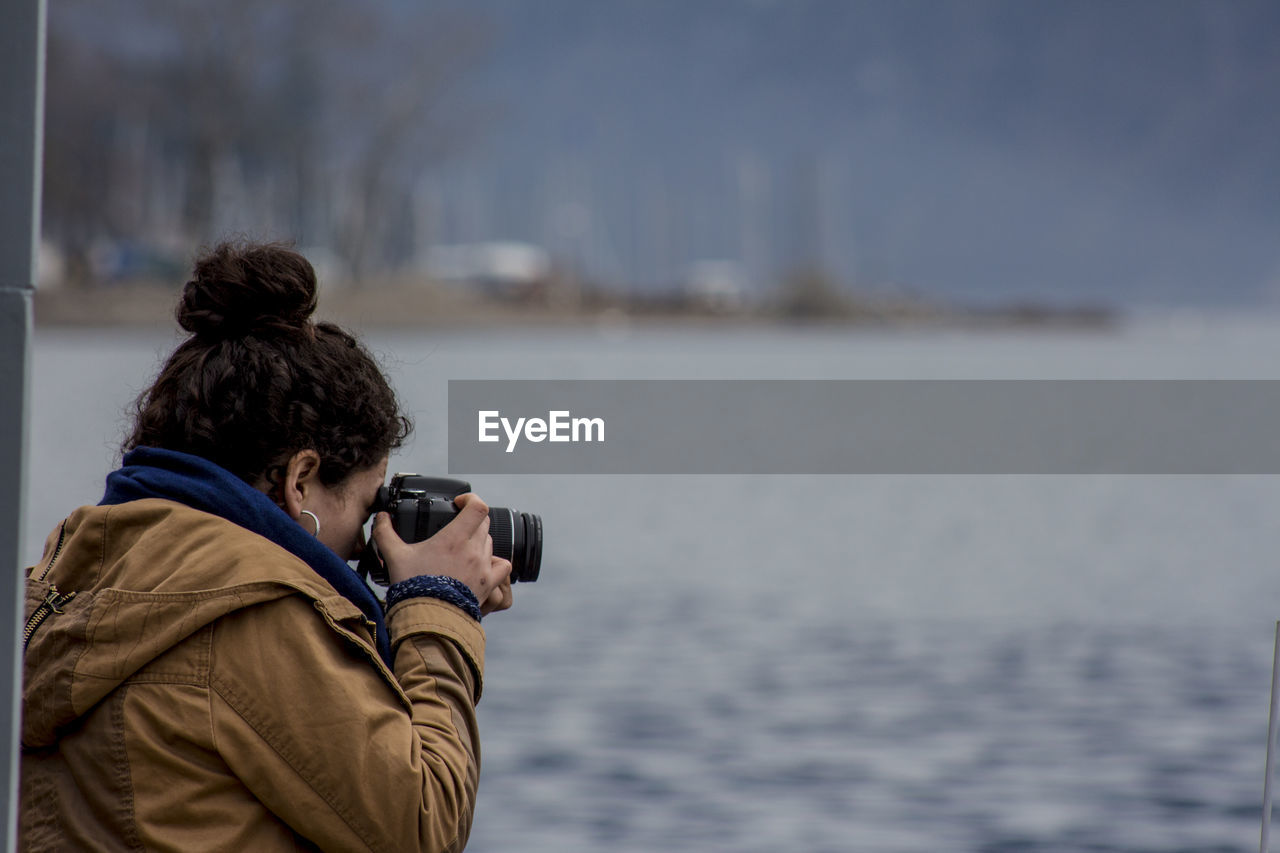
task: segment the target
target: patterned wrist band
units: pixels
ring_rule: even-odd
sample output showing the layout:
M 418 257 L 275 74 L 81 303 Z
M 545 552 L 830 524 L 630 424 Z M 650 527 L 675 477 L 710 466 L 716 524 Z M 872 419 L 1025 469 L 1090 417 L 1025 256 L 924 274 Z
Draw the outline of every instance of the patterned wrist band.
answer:
M 479 622 L 482 616 L 478 600 L 469 587 L 461 581 L 447 576 L 416 576 L 393 584 L 387 589 L 386 606 L 388 610 L 402 600 L 417 597 L 431 597 L 453 604 L 466 612 Z

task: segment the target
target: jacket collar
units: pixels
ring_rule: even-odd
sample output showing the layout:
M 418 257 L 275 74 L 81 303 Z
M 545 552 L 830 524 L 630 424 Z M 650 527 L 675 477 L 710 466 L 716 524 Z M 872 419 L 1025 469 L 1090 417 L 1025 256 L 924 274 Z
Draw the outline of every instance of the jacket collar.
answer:
M 105 495 L 99 505 L 107 506 L 149 498 L 170 500 L 220 517 L 270 540 L 301 559 L 343 596 L 353 603 L 375 626 L 379 654 L 387 665 L 391 666 L 391 650 L 382 606 L 372 591 L 337 554 L 308 534 L 267 496 L 228 471 L 198 456 L 159 448 L 139 447 L 125 455 L 122 467 L 107 476 Z

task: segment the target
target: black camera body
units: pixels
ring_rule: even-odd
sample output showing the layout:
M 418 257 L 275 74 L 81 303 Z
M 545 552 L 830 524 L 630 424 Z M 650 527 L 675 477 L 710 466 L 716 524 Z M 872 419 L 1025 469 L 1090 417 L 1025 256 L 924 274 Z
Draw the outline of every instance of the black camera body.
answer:
M 460 480 L 399 472 L 391 480 L 390 484 L 379 489 L 374 512 L 385 511 L 390 515 L 392 524 L 400 538 L 409 543 L 422 541 L 437 533 L 459 513 L 453 499 L 472 490 L 470 484 Z M 539 516 L 503 507 L 490 507 L 490 529 L 495 555 L 512 562 L 512 582 L 534 582 L 539 576 L 542 551 L 542 523 Z M 366 547 L 358 567 L 359 571 L 372 577 L 376 583 L 384 586 L 390 583 L 385 564 L 371 541 Z

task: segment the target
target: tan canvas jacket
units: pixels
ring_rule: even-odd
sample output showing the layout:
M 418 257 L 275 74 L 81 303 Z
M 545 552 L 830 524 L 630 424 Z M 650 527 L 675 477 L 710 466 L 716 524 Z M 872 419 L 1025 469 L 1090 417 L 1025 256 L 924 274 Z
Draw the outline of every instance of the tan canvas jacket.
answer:
M 479 747 L 474 706 L 481 692 L 484 634 L 477 622 L 453 606 L 426 597 L 402 601 L 387 614 L 395 671 L 388 670 L 376 653 L 370 621 L 303 562 L 264 538 L 214 516 L 166 500 L 148 500 L 78 510 L 49 538 L 41 563 L 30 570 L 27 583 L 21 779 L 20 843 L 23 850 L 265 851 L 307 849 L 358 851 L 461 851 L 469 832 L 478 783 Z

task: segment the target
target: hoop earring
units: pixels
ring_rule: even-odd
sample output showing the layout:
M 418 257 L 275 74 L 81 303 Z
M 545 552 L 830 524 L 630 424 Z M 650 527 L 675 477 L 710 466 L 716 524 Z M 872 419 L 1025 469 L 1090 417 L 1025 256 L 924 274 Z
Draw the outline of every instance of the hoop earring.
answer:
M 315 530 L 313 534 L 314 537 L 318 537 L 320 530 L 320 523 L 318 517 L 311 511 L 303 509 L 300 512 L 305 515 L 310 516 L 315 524 Z

